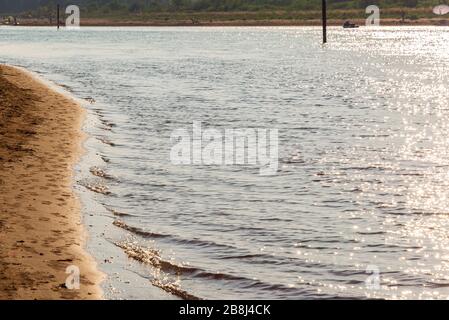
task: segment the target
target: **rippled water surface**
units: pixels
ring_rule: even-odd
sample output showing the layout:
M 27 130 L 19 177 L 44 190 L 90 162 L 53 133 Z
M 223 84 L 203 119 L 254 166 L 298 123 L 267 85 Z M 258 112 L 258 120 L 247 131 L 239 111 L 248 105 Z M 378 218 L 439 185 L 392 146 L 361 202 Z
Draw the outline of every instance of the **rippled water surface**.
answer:
M 77 97 L 95 99 L 86 105 L 94 119 L 87 129 L 91 136 L 86 145 L 92 156 L 79 171 L 78 184 L 106 194 L 88 191 L 97 206 L 86 206 L 85 213 L 91 237 L 89 247 L 111 279 L 121 274 L 120 285 L 110 285 L 109 297 L 129 297 L 152 298 L 144 288 L 162 286 L 161 297 L 166 297 L 168 291 L 201 298 L 317 298 L 353 297 L 408 298 L 446 298 L 449 294 L 449 32 L 445 27 L 330 29 L 328 46 L 320 45 L 320 28 L 83 28 L 79 31 L 61 31 L 45 28 L 6 28 L 0 28 L 0 61 L 26 67 L 67 88 Z M 257 169 L 239 166 L 178 166 L 170 163 L 170 133 L 177 128 L 191 129 L 193 121 L 201 121 L 205 128 L 277 128 L 279 132 L 279 171 L 275 176 L 260 176 Z M 120 263 L 118 256 L 125 253 L 130 259 Z M 134 282 L 126 280 L 126 271 L 133 275 Z M 376 286 L 376 270 L 380 272 L 380 285 Z

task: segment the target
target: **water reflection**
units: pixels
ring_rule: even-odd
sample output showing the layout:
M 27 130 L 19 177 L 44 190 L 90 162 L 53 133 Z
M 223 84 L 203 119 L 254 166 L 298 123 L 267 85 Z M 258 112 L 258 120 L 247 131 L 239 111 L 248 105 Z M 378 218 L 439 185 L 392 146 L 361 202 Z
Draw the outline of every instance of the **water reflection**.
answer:
M 138 246 L 155 246 L 163 259 L 185 267 L 175 276 L 182 289 L 193 295 L 208 298 L 328 298 L 341 297 L 410 298 L 444 298 L 448 297 L 448 176 L 449 155 L 447 146 L 448 128 L 449 33 L 438 27 L 392 28 L 382 27 L 348 32 L 339 28 L 330 28 L 328 46 L 321 47 L 319 28 L 87 28 L 79 33 L 56 33 L 49 29 L 0 29 L 0 60 L 29 67 L 60 83 L 67 84 L 79 97 L 94 97 L 96 112 L 111 126 L 108 132 L 90 132 L 111 141 L 113 145 L 98 144 L 97 151 L 110 161 L 103 166 L 121 182 L 110 185 L 111 195 L 100 198 L 101 202 L 127 215 L 121 217 Z M 281 166 L 277 177 L 260 177 L 243 168 L 223 167 L 180 167 L 171 165 L 168 159 L 170 134 L 173 129 L 190 126 L 197 119 L 217 128 L 255 126 L 279 129 Z M 367 269 L 371 265 L 378 266 L 380 279 L 379 288 L 366 288 Z M 142 279 L 151 278 L 151 272 L 138 270 Z

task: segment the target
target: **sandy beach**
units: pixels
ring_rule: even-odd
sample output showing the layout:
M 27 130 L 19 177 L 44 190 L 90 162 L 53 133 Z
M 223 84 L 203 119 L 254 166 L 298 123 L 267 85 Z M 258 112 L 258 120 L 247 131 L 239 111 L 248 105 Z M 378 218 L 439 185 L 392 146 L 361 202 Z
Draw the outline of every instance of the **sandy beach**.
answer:
M 84 115 L 82 107 L 69 98 L 55 91 L 27 72 L 15 67 L 0 65 L 0 274 L 0 299 L 98 299 L 103 296 L 99 285 L 103 275 L 96 270 L 95 260 L 84 250 L 86 236 L 81 221 L 80 204 L 73 191 L 72 184 L 73 167 L 82 153 L 81 145 L 83 138 L 81 127 Z M 69 266 L 77 266 L 80 271 L 80 289 L 68 289 L 65 284 L 67 277 L 66 270 Z

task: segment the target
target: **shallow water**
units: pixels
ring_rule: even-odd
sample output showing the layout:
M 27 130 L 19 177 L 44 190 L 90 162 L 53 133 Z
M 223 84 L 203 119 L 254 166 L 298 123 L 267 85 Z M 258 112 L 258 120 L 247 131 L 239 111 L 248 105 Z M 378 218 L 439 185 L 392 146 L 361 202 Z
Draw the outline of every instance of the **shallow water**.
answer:
M 380 298 L 445 298 L 449 296 L 449 152 L 448 145 L 449 33 L 445 27 L 362 28 L 355 30 L 330 28 L 328 46 L 320 45 L 320 28 L 83 28 L 79 31 L 58 31 L 47 28 L 5 28 L 0 28 L 0 61 L 24 66 L 67 88 L 77 97 L 92 100 L 85 106 L 91 112 L 85 128 L 91 137 L 86 144 L 89 154 L 77 170 L 77 186 L 85 204 L 85 221 L 90 234 L 89 248 L 98 259 L 100 268 L 110 275 L 104 285 L 109 298 L 170 298 L 169 290 L 180 296 L 207 298 Z M 245 166 L 177 166 L 170 163 L 170 134 L 177 128 L 191 129 L 193 121 L 202 121 L 203 127 L 226 128 L 275 128 L 279 130 L 279 170 L 275 176 L 260 176 L 257 169 Z M 379 270 L 380 286 L 365 284 L 372 270 Z

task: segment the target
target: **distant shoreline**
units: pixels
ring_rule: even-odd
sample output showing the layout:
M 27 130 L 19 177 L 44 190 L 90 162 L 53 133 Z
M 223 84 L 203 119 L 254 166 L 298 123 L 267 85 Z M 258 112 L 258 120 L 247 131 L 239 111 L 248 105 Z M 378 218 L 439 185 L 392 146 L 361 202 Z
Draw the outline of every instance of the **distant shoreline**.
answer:
M 238 9 L 232 10 L 214 10 L 170 9 L 150 11 L 131 12 L 113 11 L 107 12 L 91 10 L 81 7 L 80 18 L 81 26 L 134 26 L 138 27 L 149 26 L 160 26 L 164 27 L 175 26 L 261 26 L 321 26 L 321 5 L 309 9 L 291 8 L 280 6 L 269 8 Z M 449 25 L 449 15 L 435 15 L 433 6 L 419 7 L 390 7 L 380 5 L 380 24 L 384 26 L 445 26 Z M 365 8 L 340 8 L 330 6 L 327 12 L 328 26 L 342 26 L 344 22 L 348 20 L 362 26 L 368 17 Z M 20 25 L 27 26 L 56 26 L 56 7 L 54 11 L 50 11 L 45 14 L 34 12 L 23 13 L 4 17 L 4 22 L 7 17 L 10 23 L 17 20 Z M 60 25 L 64 25 L 66 17 L 65 11 L 61 10 Z
M 194 22 L 186 20 L 175 20 L 171 21 L 155 20 L 142 21 L 122 20 L 98 19 L 85 19 L 81 21 L 81 26 L 90 27 L 227 27 L 259 27 L 282 26 L 321 26 L 322 23 L 320 19 L 306 20 L 287 20 L 283 19 L 265 20 L 239 20 L 207 21 L 200 21 Z M 382 19 L 380 26 L 449 26 L 449 20 L 443 19 L 422 19 L 402 21 L 398 19 Z M 50 24 L 43 21 L 32 20 L 28 21 L 23 21 L 17 26 L 28 27 L 46 27 L 57 26 L 54 24 Z M 346 19 L 331 19 L 327 21 L 329 26 L 342 26 Z M 365 26 L 365 19 L 347 19 L 360 26 Z
M 88 15 L 81 12 L 80 21 L 82 26 L 141 26 L 161 26 L 165 27 L 172 26 L 317 26 L 321 25 L 321 10 L 290 10 L 281 9 L 277 10 L 241 11 L 170 11 L 152 12 L 139 14 L 109 15 Z M 437 16 L 432 11 L 432 7 L 425 8 L 381 8 L 380 19 L 380 24 L 386 26 L 407 26 L 424 25 L 445 26 L 449 25 L 449 15 Z M 365 24 L 366 19 L 369 15 L 362 9 L 328 9 L 328 26 L 342 26 L 345 21 L 349 20 L 361 26 Z M 34 17 L 19 14 L 15 17 L 20 25 L 27 26 L 56 26 L 56 17 Z M 60 17 L 60 25 L 65 25 L 65 14 Z

